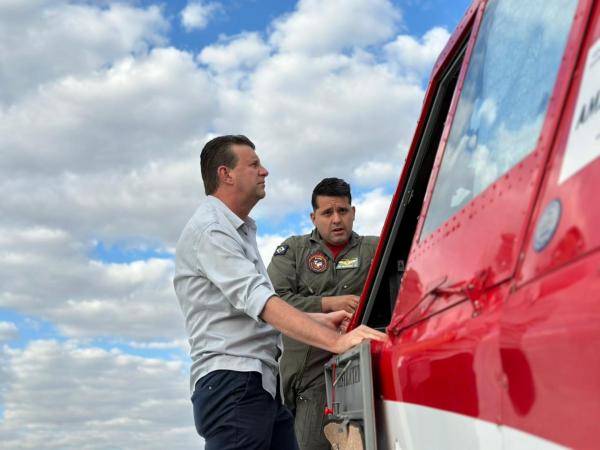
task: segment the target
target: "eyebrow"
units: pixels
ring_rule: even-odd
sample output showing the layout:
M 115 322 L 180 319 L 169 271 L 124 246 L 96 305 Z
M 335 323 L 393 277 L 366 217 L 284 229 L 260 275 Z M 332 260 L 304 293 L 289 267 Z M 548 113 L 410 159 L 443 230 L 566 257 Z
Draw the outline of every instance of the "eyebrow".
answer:
M 337 209 L 339 211 L 346 211 L 350 210 L 350 208 L 345 206 L 340 206 L 336 208 L 332 207 L 327 208 L 323 210 L 322 209 L 322 213 L 325 213 L 333 211 L 335 209 Z

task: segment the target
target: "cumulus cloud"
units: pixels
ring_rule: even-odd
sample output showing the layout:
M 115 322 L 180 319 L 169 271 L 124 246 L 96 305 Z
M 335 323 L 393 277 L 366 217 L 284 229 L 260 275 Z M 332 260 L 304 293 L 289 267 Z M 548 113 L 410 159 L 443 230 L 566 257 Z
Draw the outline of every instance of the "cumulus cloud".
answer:
M 122 3 L 109 3 L 105 8 L 89 4 L 83 5 L 64 0 L 40 0 L 32 1 L 0 2 L 0 87 L 0 102 L 10 103 L 26 94 L 34 94 L 45 82 L 67 77 L 85 75 L 130 54 L 142 54 L 151 46 L 166 43 L 165 33 L 169 26 L 159 7 L 136 8 Z
M 169 349 L 184 349 L 187 351 L 189 350 L 189 346 L 186 340 L 182 339 L 167 341 L 159 341 L 141 342 L 133 341 L 128 344 L 133 348 L 140 349 L 160 350 Z
M 299 54 L 277 54 L 259 66 L 249 81 L 250 88 L 244 97 L 231 103 L 224 102 L 224 113 L 228 116 L 229 110 L 241 107 L 239 119 L 259 144 L 260 157 L 271 172 L 267 188 L 278 186 L 276 197 L 268 195 L 264 202 L 270 214 L 280 214 L 292 212 L 300 202 L 305 203 L 314 185 L 323 178 L 329 176 L 346 177 L 372 159 L 385 159 L 397 154 L 399 165 L 403 161 L 397 149 L 408 147 L 424 91 L 418 84 L 406 83 L 394 77 L 385 67 L 369 64 L 360 58 L 341 55 L 328 55 L 310 58 Z M 287 189 L 278 189 L 284 184 L 288 185 Z
M 386 184 L 391 184 L 397 181 L 401 172 L 402 167 L 397 159 L 395 163 L 376 161 L 368 161 L 364 164 L 356 168 L 353 173 L 355 179 L 359 185 L 368 186 L 380 186 Z
M 365 235 L 374 235 L 379 236 L 389 209 L 391 199 L 391 195 L 386 194 L 380 188 L 367 192 L 353 202 L 356 209 L 355 225 L 354 229 L 358 234 Z
M 400 12 L 395 8 L 389 0 L 329 0 L 325 2 L 318 0 L 300 0 L 294 13 L 275 21 L 271 42 L 283 52 L 297 52 L 309 54 L 314 56 L 326 53 L 334 53 L 358 47 L 363 47 L 381 42 L 392 36 L 401 18 Z
M 72 238 L 86 247 L 95 239 L 110 243 L 125 240 L 143 241 L 150 245 L 160 243 L 168 248 L 173 247 L 181 229 L 191 215 L 194 208 L 204 195 L 196 150 L 190 150 L 189 157 L 185 159 L 150 162 L 123 172 L 106 170 L 91 174 L 68 173 L 57 176 L 38 176 L 6 178 L 0 181 L 0 189 L 6 196 L 6 200 L 0 204 L 0 213 L 6 218 L 5 223 L 14 226 L 25 227 L 42 225 L 46 228 L 68 230 Z
M 271 48 L 268 44 L 264 42 L 258 33 L 245 33 L 236 36 L 224 43 L 220 43 L 205 47 L 200 53 L 198 57 L 199 61 L 207 65 L 212 69 L 218 72 L 224 72 L 239 68 L 250 69 L 262 61 L 269 55 Z
M 428 75 L 438 56 L 445 46 L 451 34 L 445 29 L 440 27 L 436 27 L 426 32 L 421 38 L 409 35 L 399 35 L 393 42 L 389 43 L 384 46 L 384 51 L 387 57 L 388 64 L 393 68 L 395 72 L 403 76 L 412 77 L 419 80 L 423 77 Z
M 12 340 L 17 338 L 19 334 L 18 329 L 15 323 L 6 321 L 0 321 L 0 341 L 7 341 Z
M 278 235 L 267 235 L 258 236 L 257 241 L 258 248 L 265 266 L 268 266 L 274 253 L 277 246 L 281 244 L 288 236 Z
M 128 355 L 116 349 L 108 350 L 92 347 L 82 347 L 73 342 L 60 343 L 52 340 L 44 341 L 32 341 L 25 349 L 12 349 L 5 346 L 0 352 L 1 369 L 0 388 L 4 410 L 3 418 L 0 422 L 0 440 L 4 449 L 87 449 L 96 448 L 149 449 L 183 449 L 196 448 L 200 442 L 194 433 L 189 396 L 186 368 L 179 361 L 167 361 Z
M 196 0 L 188 2 L 188 3 L 181 13 L 181 21 L 186 31 L 199 30 L 205 28 L 214 14 L 222 9 L 221 4 L 214 2 L 208 2 L 206 3 L 200 0 Z
M 182 318 L 172 289 L 173 262 L 169 260 L 155 259 L 118 264 L 89 260 L 82 244 L 74 240 L 65 230 L 38 228 L 13 229 L 3 228 L 0 243 L 0 286 L 0 306 L 51 321 L 63 335 L 75 337 L 91 337 L 153 339 L 158 337 L 171 338 L 180 338 L 184 331 Z
M 123 58 L 107 70 L 89 73 L 80 77 L 69 76 L 49 83 L 34 96 L 26 96 L 15 102 L 11 108 L 0 111 L 0 148 L 7 148 L 2 167 L 6 171 L 15 172 L 42 173 L 114 171 L 138 165 L 174 153 L 183 148 L 185 142 L 210 127 L 216 99 L 209 79 L 196 66 L 191 55 L 173 48 L 155 49 L 146 56 Z

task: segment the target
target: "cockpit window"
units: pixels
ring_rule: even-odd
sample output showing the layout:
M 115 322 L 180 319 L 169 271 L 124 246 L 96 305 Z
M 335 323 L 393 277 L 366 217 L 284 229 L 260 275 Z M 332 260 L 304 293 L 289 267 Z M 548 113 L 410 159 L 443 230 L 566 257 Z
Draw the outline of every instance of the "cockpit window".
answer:
M 425 238 L 532 151 L 539 137 L 577 4 L 577 0 L 491 0 L 487 6 L 465 80 L 427 216 L 420 238 Z

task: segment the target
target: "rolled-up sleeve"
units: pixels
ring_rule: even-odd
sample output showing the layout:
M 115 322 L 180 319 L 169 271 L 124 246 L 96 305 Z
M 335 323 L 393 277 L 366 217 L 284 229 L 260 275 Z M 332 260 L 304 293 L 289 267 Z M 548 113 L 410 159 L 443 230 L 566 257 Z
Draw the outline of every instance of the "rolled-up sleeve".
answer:
M 201 232 L 196 243 L 199 268 L 204 274 L 222 293 L 235 309 L 242 311 L 255 320 L 260 321 L 259 315 L 261 314 L 268 299 L 276 295 L 269 281 L 257 268 L 255 264 L 245 253 L 241 244 L 224 230 L 215 225 Z

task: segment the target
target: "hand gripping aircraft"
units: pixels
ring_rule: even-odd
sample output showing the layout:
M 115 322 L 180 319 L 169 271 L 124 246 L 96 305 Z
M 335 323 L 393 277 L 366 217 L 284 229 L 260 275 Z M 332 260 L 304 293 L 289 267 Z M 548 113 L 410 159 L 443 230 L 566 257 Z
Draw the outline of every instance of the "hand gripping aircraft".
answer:
M 328 396 L 326 435 L 337 448 L 407 450 L 599 449 L 600 437 L 600 0 L 474 0 L 434 66 L 416 129 L 382 233 L 380 242 L 352 326 L 362 323 L 386 331 L 390 339 L 384 343 L 368 342 L 332 359 L 325 368 Z

